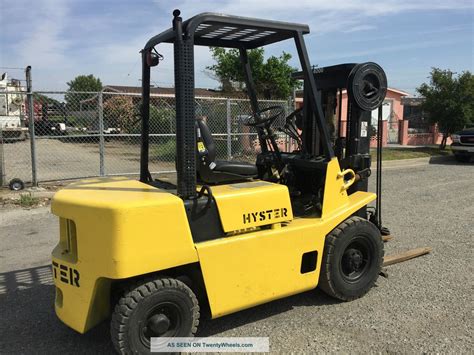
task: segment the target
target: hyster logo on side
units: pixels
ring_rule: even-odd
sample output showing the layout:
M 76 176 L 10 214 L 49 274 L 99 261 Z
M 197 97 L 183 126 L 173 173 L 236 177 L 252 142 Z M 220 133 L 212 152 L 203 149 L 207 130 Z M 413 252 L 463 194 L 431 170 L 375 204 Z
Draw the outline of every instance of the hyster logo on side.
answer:
M 79 280 L 80 276 L 78 271 L 77 270 L 72 268 L 65 265 L 59 264 L 58 263 L 53 261 L 53 275 L 55 279 L 58 279 L 62 282 L 73 286 L 80 287 L 79 282 Z
M 272 209 L 256 212 L 247 213 L 243 214 L 243 222 L 244 224 L 253 223 L 280 218 L 287 217 L 287 208 L 279 208 L 277 209 Z

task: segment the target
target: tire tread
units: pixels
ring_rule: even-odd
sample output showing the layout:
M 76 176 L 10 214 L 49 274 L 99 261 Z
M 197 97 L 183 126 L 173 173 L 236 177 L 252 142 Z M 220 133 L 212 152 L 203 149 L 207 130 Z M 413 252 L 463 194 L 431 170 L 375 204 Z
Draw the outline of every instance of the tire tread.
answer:
M 192 301 L 193 323 L 191 330 L 192 337 L 196 332 L 199 324 L 200 310 L 199 305 L 196 297 L 192 290 L 181 281 L 169 278 L 161 278 L 157 279 L 151 278 L 148 278 L 132 282 L 127 288 L 115 307 L 112 317 L 111 324 L 111 336 L 114 347 L 119 354 L 129 354 L 129 346 L 126 335 L 128 329 L 127 322 L 135 309 L 141 300 L 150 295 L 161 290 L 171 288 L 177 289 L 184 292 Z
M 330 296 L 345 301 L 351 301 L 359 298 L 366 294 L 374 285 L 378 277 L 378 273 L 376 276 L 365 288 L 361 294 L 357 296 L 348 296 L 343 294 L 336 289 L 331 274 L 331 264 L 334 259 L 334 254 L 337 241 L 349 227 L 359 224 L 366 223 L 372 223 L 367 221 L 367 220 L 357 216 L 352 216 L 339 225 L 326 236 L 325 247 L 318 287 Z M 382 238 L 380 238 L 379 247 L 382 251 L 378 264 L 381 266 L 383 262 L 383 243 Z

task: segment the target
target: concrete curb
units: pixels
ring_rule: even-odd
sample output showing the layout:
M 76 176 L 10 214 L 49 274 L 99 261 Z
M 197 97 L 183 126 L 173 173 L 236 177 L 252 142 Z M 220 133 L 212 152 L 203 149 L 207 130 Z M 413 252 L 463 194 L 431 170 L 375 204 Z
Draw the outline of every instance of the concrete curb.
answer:
M 435 156 L 419 158 L 405 159 L 394 160 L 382 161 L 382 168 L 392 168 L 410 166 L 416 166 L 434 164 L 447 163 L 451 163 L 455 164 L 453 156 L 449 155 L 445 156 Z M 372 168 L 375 169 L 376 165 L 374 161 L 372 163 Z
M 417 158 L 407 159 L 393 160 L 383 161 L 382 164 L 383 167 L 392 167 L 405 166 L 417 164 L 429 164 L 432 157 L 426 157 L 422 158 Z M 373 166 L 375 166 L 375 162 L 372 162 Z
M 18 200 L 20 199 L 20 195 L 25 194 L 31 193 L 32 197 L 43 198 L 52 198 L 56 191 L 30 189 L 29 188 L 19 191 L 12 191 L 0 192 L 0 199 L 7 200 Z

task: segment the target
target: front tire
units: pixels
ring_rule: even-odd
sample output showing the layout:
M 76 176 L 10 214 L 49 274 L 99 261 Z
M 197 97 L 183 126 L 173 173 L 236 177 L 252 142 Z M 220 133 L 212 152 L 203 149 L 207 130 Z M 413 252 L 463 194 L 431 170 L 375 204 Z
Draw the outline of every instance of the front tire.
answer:
M 169 278 L 154 279 L 145 280 L 130 287 L 119 300 L 112 317 L 111 328 L 112 343 L 119 354 L 150 354 L 150 337 L 192 337 L 197 330 L 200 315 L 198 302 L 192 290 L 181 281 Z
M 353 300 L 361 297 L 367 293 L 375 283 L 381 270 L 384 254 L 383 243 L 380 232 L 374 224 L 365 219 L 358 217 L 351 217 L 342 223 L 326 236 L 326 240 L 322 263 L 322 267 L 319 282 L 319 287 L 327 294 L 332 297 L 345 301 Z

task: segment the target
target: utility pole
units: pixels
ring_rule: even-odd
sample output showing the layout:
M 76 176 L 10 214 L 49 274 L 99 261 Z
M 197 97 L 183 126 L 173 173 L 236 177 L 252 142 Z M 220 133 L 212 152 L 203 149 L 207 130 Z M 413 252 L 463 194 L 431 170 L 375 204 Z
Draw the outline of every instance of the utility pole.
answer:
M 4 180 L 5 176 L 4 167 L 4 160 L 3 143 L 4 145 L 3 138 L 2 129 L 0 126 L 0 187 L 2 187 L 3 186 L 5 182 Z

